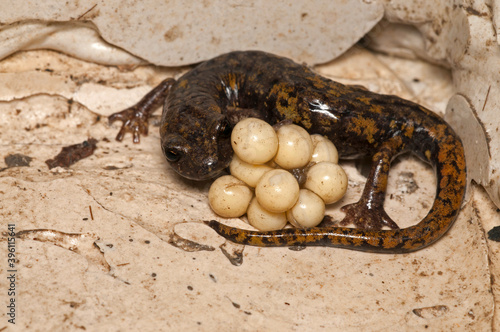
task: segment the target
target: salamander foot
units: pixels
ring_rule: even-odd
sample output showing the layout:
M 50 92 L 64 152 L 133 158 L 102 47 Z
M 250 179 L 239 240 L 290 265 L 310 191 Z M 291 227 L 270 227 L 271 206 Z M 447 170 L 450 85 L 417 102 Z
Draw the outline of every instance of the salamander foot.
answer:
M 374 208 L 369 208 L 366 202 L 361 201 L 343 206 L 341 210 L 346 213 L 345 217 L 340 223 L 340 225 L 344 226 L 352 224 L 357 228 L 375 230 L 379 230 L 385 226 L 391 229 L 399 229 L 399 227 L 386 213 L 382 206 Z
M 123 122 L 122 126 L 116 137 L 116 141 L 121 141 L 126 133 L 132 133 L 133 137 L 133 143 L 140 143 L 140 134 L 147 136 L 148 132 L 148 116 L 144 112 L 144 111 L 135 106 L 134 106 L 120 112 L 114 113 L 108 117 L 109 125 L 118 120 Z
M 123 124 L 119 132 L 116 137 L 116 141 L 121 141 L 126 133 L 131 133 L 133 136 L 133 143 L 140 143 L 140 134 L 147 136 L 148 132 L 148 119 L 153 111 L 163 103 L 170 89 L 175 82 L 174 78 L 167 78 L 142 98 L 137 104 L 122 111 L 113 114 L 108 117 L 109 124 L 111 124 L 117 120 L 122 121 Z

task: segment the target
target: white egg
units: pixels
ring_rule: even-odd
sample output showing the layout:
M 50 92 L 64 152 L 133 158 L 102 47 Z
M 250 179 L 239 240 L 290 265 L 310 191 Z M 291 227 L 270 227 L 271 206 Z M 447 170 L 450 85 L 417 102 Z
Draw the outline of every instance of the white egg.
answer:
M 306 130 L 301 127 L 291 124 L 293 125 L 284 125 L 279 128 L 277 132 L 279 144 L 278 151 L 274 159 L 275 162 L 284 169 L 300 168 L 305 166 L 309 163 L 313 150 L 312 140 Z
M 251 164 L 262 164 L 267 162 L 275 156 L 278 148 L 278 139 L 275 130 L 269 124 L 262 120 L 254 118 L 247 118 L 237 123 L 232 131 L 231 138 L 231 143 L 233 150 L 241 160 Z
M 243 181 L 251 187 L 255 187 L 262 176 L 267 172 L 274 169 L 272 167 L 265 165 L 260 165 L 250 164 L 243 161 L 236 155 L 234 155 L 230 164 L 230 173 L 234 176 Z
M 314 165 L 307 171 L 307 178 L 304 187 L 312 191 L 322 198 L 326 204 L 330 204 L 336 202 L 342 198 L 347 190 L 348 180 L 346 173 L 341 166 L 330 162 L 321 162 Z
M 297 201 L 299 194 L 299 186 L 297 181 L 292 174 L 285 170 L 280 169 L 276 169 L 268 172 L 263 175 L 255 187 L 255 194 L 260 205 L 265 209 L 275 213 L 284 212 L 292 207 Z
M 252 190 L 242 181 L 231 175 L 228 175 L 217 178 L 211 186 L 208 193 L 209 203 L 213 211 L 221 217 L 232 218 L 239 217 L 245 214 L 253 195 Z
M 325 208 L 325 204 L 323 200 L 317 195 L 311 191 L 307 189 L 301 189 L 299 195 L 298 201 L 291 209 L 286 212 L 287 220 L 294 226 L 298 228 L 308 228 L 317 226 L 324 218 Z
M 334 144 L 330 140 L 323 136 L 315 134 L 316 135 L 311 135 L 311 139 L 313 143 L 313 151 L 311 159 L 311 162 L 318 163 L 324 161 L 332 162 L 338 164 L 339 155 L 337 150 Z
M 283 212 L 277 213 L 271 212 L 265 209 L 261 206 L 255 197 L 251 202 L 248 208 L 247 214 L 248 220 L 251 225 L 259 230 L 264 231 L 278 230 L 283 228 L 287 224 L 286 214 Z

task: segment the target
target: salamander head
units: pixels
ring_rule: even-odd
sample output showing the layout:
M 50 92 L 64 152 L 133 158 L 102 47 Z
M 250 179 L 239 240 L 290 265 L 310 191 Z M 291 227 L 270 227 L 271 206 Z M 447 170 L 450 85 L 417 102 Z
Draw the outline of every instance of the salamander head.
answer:
M 162 149 L 165 157 L 171 166 L 177 173 L 186 178 L 194 180 L 206 180 L 217 176 L 228 167 L 232 157 L 233 152 L 231 147 L 230 138 L 232 127 L 227 118 L 218 112 L 208 112 L 191 108 L 177 111 L 171 109 L 163 114 L 160 132 Z

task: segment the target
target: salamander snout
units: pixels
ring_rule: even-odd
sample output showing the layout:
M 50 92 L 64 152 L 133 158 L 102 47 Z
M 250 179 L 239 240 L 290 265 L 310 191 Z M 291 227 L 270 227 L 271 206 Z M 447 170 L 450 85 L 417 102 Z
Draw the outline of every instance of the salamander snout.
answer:
M 230 144 L 229 139 L 219 141 L 215 140 L 205 141 L 202 145 L 200 141 L 195 142 L 173 134 L 175 135 L 168 135 L 162 139 L 162 148 L 164 156 L 171 166 L 179 175 L 192 180 L 205 180 L 216 177 L 228 167 L 232 156 L 232 150 Z

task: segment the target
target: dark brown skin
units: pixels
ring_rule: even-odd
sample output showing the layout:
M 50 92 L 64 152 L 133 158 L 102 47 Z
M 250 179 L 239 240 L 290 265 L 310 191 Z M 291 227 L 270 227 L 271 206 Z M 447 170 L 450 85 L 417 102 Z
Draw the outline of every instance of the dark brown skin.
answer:
M 421 106 L 395 96 L 377 94 L 356 86 L 346 86 L 315 74 L 311 70 L 288 59 L 257 51 L 245 51 L 225 54 L 201 64 L 177 80 L 167 79 L 133 107 L 111 117 L 111 122 L 117 119 L 127 121 L 116 139 L 122 140 L 124 132 L 134 132 L 134 141 L 138 141 L 139 133 L 148 133 L 143 127 L 154 105 L 166 95 L 160 132 L 163 152 L 171 165 L 180 175 L 190 179 L 201 180 L 216 177 L 229 165 L 232 155 L 230 140 L 231 129 L 240 120 L 247 117 L 258 117 L 273 125 L 283 121 L 290 121 L 305 128 L 311 134 L 320 134 L 329 138 L 336 146 L 341 158 L 371 157 L 373 164 L 360 201 L 343 207 L 346 214 L 340 225 L 354 224 L 357 228 L 334 227 L 302 229 L 286 229 L 266 232 L 242 230 L 224 225 L 214 220 L 204 222 L 224 237 L 236 243 L 258 246 L 327 246 L 374 252 L 395 253 L 411 252 L 426 247 L 444 235 L 456 219 L 462 203 L 466 185 L 466 165 L 462 143 L 452 129 L 436 114 Z M 401 230 L 383 209 L 390 163 L 395 157 L 404 152 L 411 152 L 432 165 L 436 171 L 437 181 L 436 199 L 427 216 L 416 225 Z M 391 230 L 381 230 L 385 225 Z

